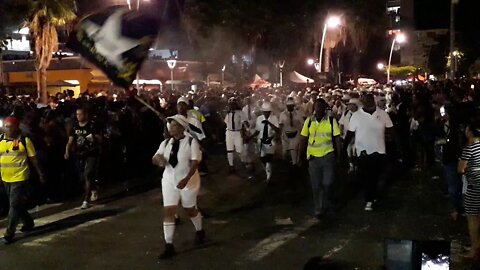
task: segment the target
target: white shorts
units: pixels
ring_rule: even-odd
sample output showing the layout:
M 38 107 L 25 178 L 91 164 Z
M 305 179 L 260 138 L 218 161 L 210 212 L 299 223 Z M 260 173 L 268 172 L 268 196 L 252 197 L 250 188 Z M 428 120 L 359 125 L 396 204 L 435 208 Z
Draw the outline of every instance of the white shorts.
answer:
M 179 202 L 181 201 L 183 208 L 191 208 L 197 206 L 197 198 L 199 191 L 200 187 L 198 184 L 196 187 L 192 188 L 185 187 L 183 190 L 179 190 L 173 182 L 174 181 L 162 180 L 162 188 L 163 202 L 165 207 L 172 206 L 178 206 Z
M 272 143 L 267 145 L 268 144 L 262 144 L 260 140 L 258 143 L 259 147 L 260 157 L 264 157 L 268 155 L 272 155 L 275 154 L 275 148 L 276 144 L 272 141 Z
M 236 151 L 236 152 L 241 154 L 243 151 L 243 139 L 240 131 L 226 131 L 226 147 L 227 151 L 231 152 L 232 151 Z
M 300 136 L 297 134 L 298 135 L 290 139 L 285 136 L 282 138 L 282 142 L 283 150 L 284 152 L 292 150 L 298 150 L 299 146 L 299 142 Z

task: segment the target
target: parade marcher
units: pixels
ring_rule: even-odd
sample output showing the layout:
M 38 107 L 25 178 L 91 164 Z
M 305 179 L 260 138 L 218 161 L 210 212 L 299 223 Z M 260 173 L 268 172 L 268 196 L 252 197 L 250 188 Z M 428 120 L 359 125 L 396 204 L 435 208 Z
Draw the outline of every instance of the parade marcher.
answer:
M 360 180 L 365 186 L 365 198 L 366 202 L 365 211 L 373 211 L 373 204 L 377 199 L 377 192 L 379 179 L 382 172 L 383 165 L 386 159 L 386 149 L 385 138 L 387 134 L 391 132 L 391 128 L 393 128 L 393 124 L 388 114 L 383 110 L 377 108 L 373 94 L 368 94 L 364 97 L 363 108 L 358 110 L 350 119 L 349 127 L 344 146 L 345 151 L 354 137 L 358 158 L 358 167 Z
M 202 216 L 197 207 L 197 198 L 201 183 L 198 168 L 202 155 L 198 141 L 185 131 L 188 129 L 189 122 L 183 115 L 177 115 L 167 118 L 168 131 L 171 137 L 162 142 L 158 150 L 152 159 L 153 164 L 165 168 L 162 180 L 162 192 L 164 207 L 164 220 L 163 224 L 165 241 L 165 249 L 158 259 L 167 259 L 175 256 L 175 251 L 173 243 L 173 239 L 175 231 L 175 215 L 177 211 L 177 207 L 180 202 L 185 210 L 188 214 L 196 230 L 195 244 L 203 244 L 205 240 L 205 233 L 202 226 Z
M 280 114 L 280 128 L 282 135 L 282 140 L 283 152 L 289 154 L 291 159 L 292 165 L 295 166 L 298 164 L 298 159 L 299 141 L 302 125 L 304 121 L 303 119 L 295 108 L 295 102 L 293 98 L 287 98 L 286 105 L 287 109 Z
M 268 102 L 263 102 L 261 109 L 264 115 L 257 117 L 256 127 L 256 131 L 251 137 L 258 136 L 258 142 L 260 155 L 262 162 L 265 166 L 266 176 L 266 180 L 268 183 L 271 179 L 272 173 L 272 162 L 276 144 L 274 139 L 276 135 L 280 133 L 278 118 L 272 114 L 272 105 Z
M 5 134 L 1 136 L 0 145 L 0 173 L 9 201 L 8 223 L 6 232 L 4 236 L 5 243 L 9 244 L 13 242 L 17 226 L 20 221 L 23 223 L 22 232 L 31 231 L 34 227 L 34 222 L 27 210 L 28 196 L 28 181 L 30 177 L 30 173 L 31 169 L 35 169 L 39 177 L 41 183 L 45 183 L 44 175 L 39 166 L 36 157 L 35 149 L 30 139 L 22 136 L 19 127 L 19 120 L 14 117 L 8 117 L 4 120 L 5 130 Z M 30 168 L 30 163 L 33 168 Z
M 98 196 L 98 187 L 95 186 L 95 181 L 98 170 L 98 165 L 102 140 L 101 132 L 97 126 L 90 118 L 90 116 L 85 108 L 80 108 L 76 110 L 76 116 L 77 120 L 71 130 L 69 136 L 64 157 L 68 161 L 75 151 L 76 156 L 75 160 L 80 177 L 84 184 L 85 191 L 84 200 L 81 206 L 81 209 L 86 209 L 91 207 L 91 202 L 97 200 Z
M 232 173 L 234 172 L 234 154 L 235 150 L 241 157 L 243 152 L 243 135 L 245 131 L 245 127 L 248 127 L 248 122 L 242 110 L 240 110 L 237 99 L 232 97 L 229 101 L 229 111 L 226 116 L 224 121 L 226 125 L 226 141 L 227 157 L 229 165 L 229 172 Z
M 359 99 L 355 98 L 351 99 L 347 102 L 347 108 L 348 108 L 342 115 L 339 121 L 340 128 L 343 140 L 346 137 L 349 127 L 350 120 L 353 114 L 361 107 L 361 103 Z M 354 139 L 348 146 L 347 150 L 347 154 L 349 165 L 349 171 L 347 172 L 351 173 L 355 171 L 355 165 L 356 151 L 354 143 Z
M 465 212 L 467 216 L 471 245 L 471 251 L 465 256 L 472 258 L 479 255 L 480 249 L 480 171 L 480 125 L 477 123 L 472 123 L 466 128 L 465 133 L 467 140 L 467 146 L 464 148 L 459 160 L 458 167 L 458 173 L 465 174 L 467 181 L 467 186 L 464 201 Z
M 315 106 L 315 112 L 314 116 L 307 118 L 304 123 L 301 133 L 300 153 L 304 159 L 305 152 L 309 163 L 309 171 L 312 188 L 314 204 L 314 214 L 316 218 L 320 219 L 326 212 L 332 208 L 331 194 L 332 186 L 334 179 L 335 155 L 335 149 L 340 150 L 340 130 L 337 122 L 334 118 L 327 115 L 327 111 L 328 105 L 324 99 L 317 99 Z
M 254 169 L 253 162 L 253 157 L 255 153 L 255 138 L 251 138 L 250 136 L 255 133 L 255 128 L 257 115 L 255 114 L 255 110 L 252 104 L 252 100 L 249 96 L 245 100 L 245 105 L 242 110 L 243 114 L 247 118 L 248 126 L 244 130 L 245 133 L 243 137 L 244 141 L 243 140 L 244 146 L 242 156 L 242 160 L 245 164 L 246 168 L 251 171 Z

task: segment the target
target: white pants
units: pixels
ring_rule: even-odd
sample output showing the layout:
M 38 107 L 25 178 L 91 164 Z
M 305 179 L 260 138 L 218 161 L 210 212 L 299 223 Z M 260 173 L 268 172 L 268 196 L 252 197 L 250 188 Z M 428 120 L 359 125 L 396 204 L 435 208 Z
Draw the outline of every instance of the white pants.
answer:
M 271 144 L 264 144 L 260 142 L 262 141 L 258 141 L 260 156 L 260 157 L 264 157 L 267 155 L 271 155 L 275 154 L 275 147 L 276 145 L 274 141 L 273 140 Z
M 186 187 L 182 190 L 178 189 L 173 181 L 165 180 L 165 178 L 162 182 L 162 191 L 164 207 L 173 206 L 177 206 L 181 200 L 183 208 L 191 208 L 197 206 L 197 198 L 200 187 L 200 182 L 192 187 Z
M 293 164 L 296 164 L 298 161 L 298 154 L 300 139 L 300 133 L 299 133 L 293 138 L 287 138 L 285 134 L 282 139 L 283 154 L 291 154 L 291 150 L 292 151 L 296 153 L 291 155 Z
M 240 131 L 228 131 L 227 129 L 226 134 L 226 148 L 228 152 L 232 152 L 235 151 L 240 154 L 243 152 L 243 139 Z

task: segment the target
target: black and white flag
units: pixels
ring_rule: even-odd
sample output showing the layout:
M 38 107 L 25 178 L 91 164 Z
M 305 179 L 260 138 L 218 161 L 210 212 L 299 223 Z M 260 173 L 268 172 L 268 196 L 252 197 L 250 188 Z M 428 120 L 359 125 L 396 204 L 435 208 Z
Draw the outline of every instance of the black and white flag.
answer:
M 146 57 L 148 56 L 148 52 L 158 33 L 159 24 L 158 20 L 137 12 L 115 7 L 96 13 L 87 16 L 78 23 L 70 36 L 67 46 L 80 54 L 99 68 L 106 73 L 113 83 L 126 89 L 128 89 L 135 78 L 137 73 Z

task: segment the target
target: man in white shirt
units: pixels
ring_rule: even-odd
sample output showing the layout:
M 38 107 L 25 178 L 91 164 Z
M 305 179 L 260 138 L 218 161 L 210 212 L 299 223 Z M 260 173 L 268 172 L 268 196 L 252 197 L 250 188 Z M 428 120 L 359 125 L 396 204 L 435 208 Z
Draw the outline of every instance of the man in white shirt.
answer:
M 388 114 L 376 106 L 375 99 L 372 94 L 367 94 L 364 98 L 363 103 L 364 107 L 356 112 L 350 120 L 349 126 L 349 130 L 346 137 L 344 148 L 348 147 L 351 141 L 355 136 L 355 145 L 359 159 L 359 178 L 365 186 L 366 211 L 373 211 L 373 204 L 377 199 L 377 191 L 379 178 L 381 174 L 381 169 L 385 160 L 386 153 L 385 138 L 387 133 L 392 133 L 393 124 Z
M 295 166 L 298 164 L 298 154 L 300 133 L 303 125 L 304 121 L 299 112 L 295 110 L 295 102 L 293 98 L 287 98 L 286 105 L 287 109 L 280 114 L 280 128 L 282 136 L 282 145 L 284 154 L 289 154 L 291 159 L 292 165 Z
M 271 179 L 272 171 L 272 163 L 273 157 L 275 150 L 275 142 L 274 138 L 280 131 L 278 118 L 272 114 L 272 106 L 270 102 L 263 102 L 261 109 L 264 114 L 257 118 L 256 125 L 256 131 L 251 137 L 258 136 L 258 142 L 262 161 L 265 165 L 266 175 L 266 180 L 268 183 Z
M 165 168 L 162 180 L 162 192 L 164 207 L 164 222 L 163 222 L 165 242 L 165 251 L 158 257 L 161 259 L 167 259 L 175 256 L 175 250 L 173 244 L 173 238 L 175 230 L 175 216 L 179 202 L 181 202 L 183 207 L 189 215 L 196 230 L 195 244 L 203 244 L 205 240 L 205 234 L 202 227 L 202 217 L 197 208 L 197 197 L 200 187 L 200 176 L 198 170 L 199 164 L 202 158 L 202 154 L 198 141 L 185 132 L 189 124 L 187 119 L 183 116 L 178 114 L 174 116 L 167 118 L 167 128 L 171 137 L 162 142 L 156 153 L 152 159 L 152 164 Z
M 242 134 L 244 131 L 244 126 L 248 126 L 247 120 L 243 112 L 239 109 L 238 102 L 233 96 L 229 101 L 229 111 L 225 117 L 224 121 L 226 125 L 226 143 L 227 157 L 229 165 L 229 172 L 232 173 L 234 172 L 234 154 L 235 150 L 241 157 L 243 150 L 243 139 Z
M 351 98 L 347 103 L 347 109 L 342 115 L 339 121 L 340 128 L 343 140 L 345 139 L 349 128 L 350 120 L 353 114 L 358 111 L 358 110 L 362 105 L 359 99 L 355 98 Z M 347 155 L 349 163 L 349 169 L 348 173 L 351 173 L 355 171 L 355 165 L 356 151 L 354 141 L 353 139 L 349 145 L 348 144 L 347 151 Z

